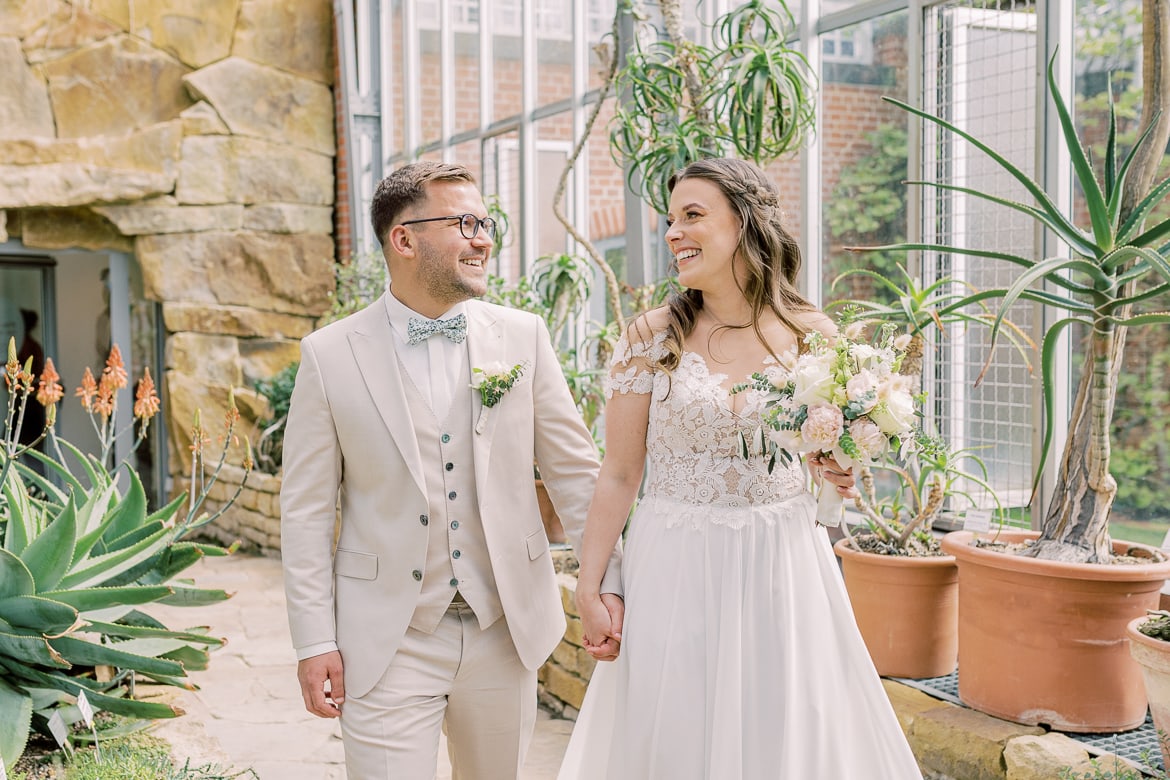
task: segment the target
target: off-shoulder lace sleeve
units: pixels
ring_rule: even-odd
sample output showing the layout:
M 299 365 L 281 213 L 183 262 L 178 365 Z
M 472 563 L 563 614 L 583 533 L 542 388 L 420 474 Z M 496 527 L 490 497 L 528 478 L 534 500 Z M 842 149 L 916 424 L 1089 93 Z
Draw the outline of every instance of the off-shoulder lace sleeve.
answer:
M 607 400 L 615 393 L 624 394 L 646 394 L 652 392 L 655 373 L 659 370 L 658 362 L 667 352 L 664 342 L 668 332 L 662 329 L 649 340 L 631 343 L 626 334 L 621 336 L 615 347 L 605 388 L 605 396 Z

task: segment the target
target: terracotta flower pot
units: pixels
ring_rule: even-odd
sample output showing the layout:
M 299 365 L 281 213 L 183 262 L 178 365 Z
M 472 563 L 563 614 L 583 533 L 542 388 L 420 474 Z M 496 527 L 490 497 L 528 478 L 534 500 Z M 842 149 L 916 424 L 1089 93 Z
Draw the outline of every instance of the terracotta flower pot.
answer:
M 1170 642 L 1147 636 L 1137 630 L 1137 626 L 1145 622 L 1146 615 L 1130 621 L 1127 626 L 1130 653 L 1141 666 L 1148 704 L 1158 736 L 1158 740 L 1163 758 L 1163 766 L 1170 767 L 1170 741 L 1166 735 L 1170 735 Z
M 1129 565 L 1076 564 L 1034 559 L 970 546 L 974 533 L 956 531 L 943 538 L 943 550 L 955 556 L 959 574 L 959 697 L 967 706 L 1010 721 L 1072 732 L 1112 732 L 1136 728 L 1145 719 L 1146 699 L 1140 669 L 1129 653 L 1126 624 L 1158 606 L 1160 589 L 1170 573 L 1170 562 Z M 1003 531 L 997 535 L 1002 542 L 1018 542 L 1039 536 L 1035 532 Z M 1114 552 L 1122 553 L 1135 545 L 1115 540 Z
M 886 676 L 914 678 L 936 677 L 949 674 L 955 670 L 957 652 L 957 622 L 958 576 L 954 558 L 950 555 L 929 557 L 889 556 L 858 551 L 850 547 L 847 539 L 842 539 L 834 545 L 834 551 L 841 560 L 845 583 L 859 629 L 879 674 Z

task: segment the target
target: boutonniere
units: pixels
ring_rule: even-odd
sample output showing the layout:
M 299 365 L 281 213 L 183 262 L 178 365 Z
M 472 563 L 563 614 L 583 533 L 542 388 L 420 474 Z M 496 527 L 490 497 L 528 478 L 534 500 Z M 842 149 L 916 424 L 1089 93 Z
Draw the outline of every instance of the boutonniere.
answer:
M 482 368 L 472 367 L 472 388 L 478 390 L 482 404 L 481 414 L 475 429 L 477 433 L 481 433 L 486 417 L 486 410 L 493 407 L 501 401 L 506 393 L 511 389 L 528 368 L 528 362 L 513 365 L 509 368 L 505 363 L 497 362 L 488 365 Z

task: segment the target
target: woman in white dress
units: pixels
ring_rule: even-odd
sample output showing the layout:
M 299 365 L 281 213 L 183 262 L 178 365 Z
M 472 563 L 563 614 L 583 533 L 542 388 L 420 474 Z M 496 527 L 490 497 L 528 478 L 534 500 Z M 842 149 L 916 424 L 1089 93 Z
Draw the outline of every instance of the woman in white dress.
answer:
M 796 292 L 799 248 L 782 226 L 777 190 L 758 167 L 740 160 L 710 159 L 691 164 L 672 179 L 666 239 L 675 257 L 682 293 L 633 322 L 618 344 L 611 367 L 606 415 L 606 454 L 585 529 L 577 593 L 587 649 L 621 647 L 617 662 L 598 664 L 563 762 L 560 780 L 736 780 L 910 780 L 922 777 L 855 624 L 825 530 L 815 523 L 815 504 L 799 461 L 769 470 L 766 457 L 739 455 L 739 437 L 760 427 L 761 397 L 753 391 L 731 394 L 729 390 L 816 330 L 834 336 L 833 323 Z M 614 625 L 598 594 L 606 563 L 637 494 L 648 459 L 646 490 L 630 522 L 623 568 L 624 622 Z M 843 495 L 853 495 L 852 478 L 833 461 L 809 459 L 814 479 L 831 481 Z

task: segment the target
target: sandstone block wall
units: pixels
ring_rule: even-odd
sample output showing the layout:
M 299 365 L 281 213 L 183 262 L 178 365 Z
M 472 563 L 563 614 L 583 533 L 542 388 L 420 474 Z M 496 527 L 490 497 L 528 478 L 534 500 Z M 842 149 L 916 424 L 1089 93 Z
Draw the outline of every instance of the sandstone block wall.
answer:
M 325 0 L 0 0 L 0 203 L 0 241 L 15 237 L 31 248 L 109 250 L 133 254 L 141 273 L 144 299 L 161 303 L 166 345 L 164 386 L 173 475 L 189 472 L 189 432 L 195 408 L 218 417 L 233 387 L 246 413 L 263 414 L 263 405 L 248 388 L 298 358 L 297 342 L 328 307 L 333 281 L 334 125 L 332 8 Z M 271 542 L 275 532 L 256 530 L 256 544 Z

